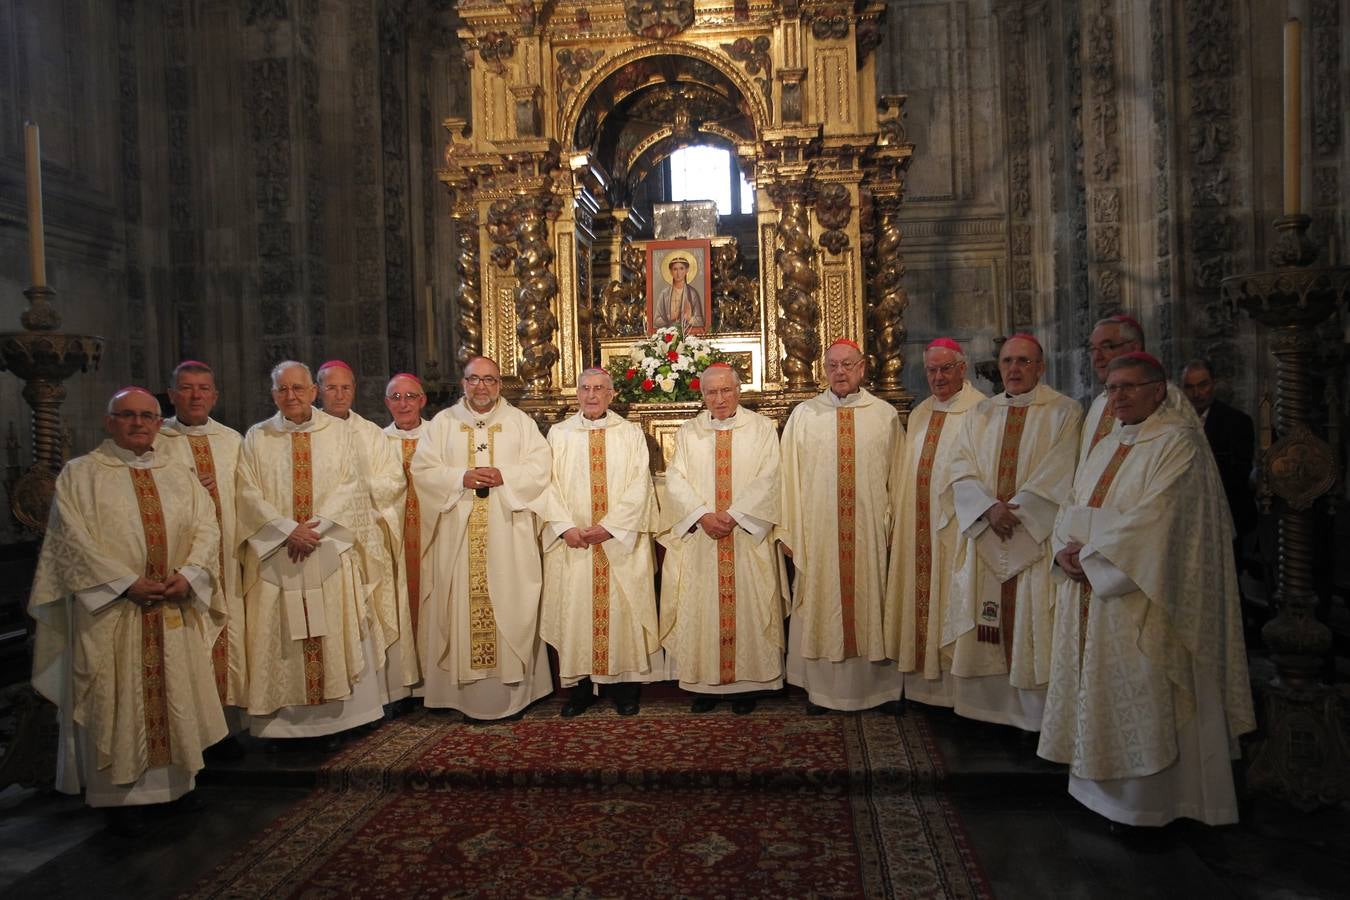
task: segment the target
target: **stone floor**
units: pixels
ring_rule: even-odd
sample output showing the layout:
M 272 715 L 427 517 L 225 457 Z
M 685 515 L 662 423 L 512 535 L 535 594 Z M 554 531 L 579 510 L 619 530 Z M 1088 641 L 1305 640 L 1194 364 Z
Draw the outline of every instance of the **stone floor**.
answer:
M 1350 896 L 1350 868 L 1344 861 L 1350 835 L 1350 810 L 1335 809 L 1304 815 L 1270 802 L 1251 802 L 1242 825 L 1219 829 L 1177 822 L 1144 841 L 1126 841 L 1109 833 L 1104 821 L 1067 797 L 1063 769 L 1036 758 L 1033 740 L 1010 729 L 962 720 L 943 710 L 925 710 L 947 767 L 949 790 L 997 898 L 1195 897 L 1292 898 Z M 243 761 L 207 769 L 197 793 L 205 805 L 200 811 L 166 810 L 155 816 L 146 835 L 132 840 L 107 833 L 101 816 L 76 799 L 15 788 L 0 793 L 0 896 L 7 898 L 172 898 L 188 889 L 305 794 L 325 753 L 318 749 L 270 753 L 254 743 Z

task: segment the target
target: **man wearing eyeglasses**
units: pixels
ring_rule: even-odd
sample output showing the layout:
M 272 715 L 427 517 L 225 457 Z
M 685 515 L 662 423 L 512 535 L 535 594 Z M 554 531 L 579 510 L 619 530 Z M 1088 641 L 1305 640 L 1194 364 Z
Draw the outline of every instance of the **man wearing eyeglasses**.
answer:
M 364 585 L 368 582 L 359 545 L 363 488 L 352 433 L 337 419 L 312 405 L 318 392 L 307 365 L 285 360 L 272 370 L 272 397 L 278 413 L 248 429 L 237 468 L 238 530 L 244 566 L 250 727 L 253 736 L 278 739 L 328 737 L 327 745 L 336 747 L 338 733 L 383 717 L 380 670 L 384 648 L 378 641 L 379 627 Z
M 427 401 L 425 390 L 419 378 L 411 373 L 398 373 L 386 385 L 384 403 L 393 420 L 383 432 L 401 466 L 405 486 L 395 503 L 394 516 L 386 520 L 390 522 L 394 563 L 397 568 L 401 598 L 400 615 L 407 618 L 400 621 L 400 636 L 395 648 L 391 649 L 389 672 L 399 669 L 391 662 L 396 652 L 401 657 L 406 652 L 416 661 L 421 595 L 422 512 L 418 494 L 410 472 L 411 461 L 426 424 L 421 415 Z M 422 693 L 419 685 L 411 690 L 414 695 Z M 420 684 L 420 663 L 415 677 Z
M 1010 336 L 999 351 L 998 365 L 1006 391 L 981 402 L 965 415 L 947 475 L 960 538 L 957 548 L 956 581 L 944 622 L 942 645 L 952 644 L 953 708 L 959 715 L 1034 731 L 1039 730 L 1049 672 L 1053 592 L 1049 538 L 1059 505 L 1069 498 L 1083 413 L 1078 403 L 1040 382 L 1046 366 L 1040 342 L 1028 333 Z
M 1239 736 L 1255 728 L 1235 570 L 1231 555 L 1231 528 L 1221 484 L 1202 433 L 1166 404 L 1167 384 L 1161 364 L 1148 354 L 1131 352 L 1109 363 L 1105 391 L 1121 427 L 1106 436 L 1075 476 L 1072 498 L 1060 510 L 1052 540 L 1060 580 L 1056 603 L 1052 672 L 1038 754 L 1070 765 L 1069 794 L 1116 824 L 1158 827 L 1183 816 L 1216 825 L 1237 822 L 1238 811 L 1229 759 Z
M 1145 336 L 1139 323 L 1128 315 L 1116 314 L 1098 321 L 1090 335 L 1088 347 L 1095 377 L 1101 382 L 1105 382 L 1109 363 L 1119 357 L 1130 353 L 1146 351 Z M 1080 442 L 1078 465 L 1082 466 L 1095 446 L 1118 425 L 1104 391 L 1093 400 L 1085 417 Z M 1194 425 L 1199 425 L 1185 398 L 1175 386 L 1168 384 L 1165 403 Z
M 109 436 L 97 449 L 68 463 L 58 477 L 48 526 L 27 609 L 37 622 L 32 685 L 59 708 L 60 740 L 56 788 L 69 794 L 84 791 L 88 805 L 108 808 L 111 828 L 123 834 L 144 829 L 143 806 L 173 801 L 192 789 L 204 749 L 227 735 L 210 654 L 227 616 L 219 575 L 219 532 L 213 500 L 190 469 L 156 449 L 161 420 L 158 401 L 141 387 L 127 387 L 113 394 L 104 423 Z
M 212 499 L 221 535 L 219 559 L 228 620 L 212 649 L 212 661 L 220 700 L 227 708 L 227 719 L 233 734 L 247 727 L 240 712 L 247 703 L 244 608 L 235 535 L 235 476 L 242 435 L 210 417 L 219 396 L 212 368 L 202 361 L 186 360 L 177 365 L 169 377 L 169 397 L 176 414 L 162 422 L 158 449 L 192 469 Z M 242 755 L 242 749 L 231 740 L 215 751 L 230 756 Z
M 399 529 L 399 504 L 404 494 L 405 480 L 396 450 L 380 427 L 353 410 L 356 391 L 355 371 L 343 360 L 329 360 L 320 366 L 317 374 L 320 400 L 324 411 L 340 421 L 351 434 L 355 468 L 361 487 L 358 505 L 357 532 L 364 549 L 365 585 L 376 631 L 373 638 L 381 665 L 381 692 L 386 703 L 408 698 L 419 679 L 416 651 L 409 639 L 411 628 L 406 582 L 399 578 L 395 534 Z
M 952 707 L 951 647 L 944 650 L 942 632 L 944 617 L 951 597 L 958 529 L 951 494 L 943 489 L 949 482 L 947 471 L 964 418 L 985 396 L 966 379 L 966 357 L 957 341 L 943 337 L 929 343 L 923 355 L 925 374 L 932 394 L 910 412 L 909 433 L 900 468 L 900 481 L 891 550 L 888 590 L 887 650 L 904 676 L 904 697 L 930 705 Z
M 862 387 L 867 363 L 857 343 L 841 338 L 830 345 L 823 356 L 828 389 L 794 408 L 782 433 L 782 541 L 791 554 L 796 573 L 792 591 L 786 663 L 787 681 L 807 691 L 809 712 L 865 710 L 900 699 L 904 677 L 886 653 L 884 626 L 888 547 L 892 511 L 899 484 L 898 463 L 905 447 L 905 433 L 895 409 Z
M 497 720 L 518 715 L 531 703 L 551 693 L 552 683 L 545 647 L 538 634 L 541 571 L 535 512 L 550 481 L 550 450 L 535 421 L 500 397 L 502 382 L 499 366 L 492 359 L 477 356 L 466 364 L 462 381 L 464 397 L 452 407 L 439 413 L 424 428 L 410 467 L 423 513 L 424 546 L 418 642 L 424 677 L 424 701 L 427 706 L 456 709 L 472 720 Z

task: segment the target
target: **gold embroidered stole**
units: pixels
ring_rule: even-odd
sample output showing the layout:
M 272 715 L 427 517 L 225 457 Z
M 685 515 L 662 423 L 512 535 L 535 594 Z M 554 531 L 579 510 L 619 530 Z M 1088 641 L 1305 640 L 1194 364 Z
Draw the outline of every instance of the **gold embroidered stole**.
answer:
M 610 567 L 602 544 L 593 544 L 592 549 L 593 585 L 592 598 L 592 674 L 608 675 L 609 647 L 609 631 Z M 599 524 L 608 511 L 606 460 L 606 428 L 589 429 L 589 473 L 591 493 L 591 525 Z
M 182 627 L 181 611 L 173 605 L 167 613 L 164 603 L 155 603 L 141 609 L 141 652 L 143 711 L 146 739 L 147 765 L 151 767 L 167 766 L 171 761 L 171 752 L 166 685 L 164 633 L 165 627 Z M 152 469 L 129 468 L 146 545 L 144 577 L 152 581 L 163 582 L 169 577 L 167 555 L 167 537 L 163 511 Z
M 1110 434 L 1115 424 L 1115 418 L 1111 413 L 1109 397 L 1104 406 L 1088 449 L 1088 455 L 1102 439 L 1109 434 Z
M 306 524 L 313 519 L 313 484 L 311 434 L 307 432 L 291 432 L 293 504 L 292 516 L 297 523 Z M 322 637 L 306 637 L 302 642 L 304 673 L 307 705 L 318 705 L 325 702 L 323 644 Z M 306 623 L 308 632 L 308 612 L 306 608 Z
M 717 541 L 718 608 L 719 616 L 719 683 L 726 684 L 736 681 L 736 603 L 735 532 L 731 533 Z M 720 512 L 729 508 L 732 501 L 732 451 L 733 429 L 715 431 L 715 509 Z
M 420 563 L 421 551 L 419 499 L 415 489 L 410 467 L 418 442 L 418 438 L 403 438 L 401 442 L 403 471 L 405 476 L 406 488 L 403 522 L 403 548 L 411 627 L 415 639 L 419 619 L 420 591 Z
M 855 622 L 856 550 L 856 442 L 854 408 L 840 407 L 837 411 L 837 507 L 839 585 L 843 639 L 843 657 L 847 659 L 858 656 Z
M 999 452 L 996 484 L 997 500 L 1008 502 L 1016 493 L 1016 481 L 1020 444 L 1024 431 L 1028 408 L 1024 406 L 1009 406 Z M 1005 653 L 1005 662 L 1011 670 L 1016 592 L 1018 577 L 1014 576 L 1001 584 L 999 604 L 997 610 L 990 610 L 986 607 L 982 612 L 982 618 L 988 623 L 977 628 L 977 640 L 988 643 L 1002 643 Z
M 187 435 L 195 470 L 199 476 L 211 476 L 212 486 L 209 491 L 214 507 L 220 535 L 218 551 L 219 574 L 222 591 L 224 590 L 225 563 L 224 548 L 226 537 L 224 530 L 221 499 L 216 482 L 216 470 L 208 437 L 204 435 Z M 228 646 L 228 627 L 222 629 L 212 648 L 211 654 L 216 687 L 222 704 L 227 703 L 229 657 Z
M 489 592 L 488 565 L 488 498 L 475 495 L 468 520 L 470 668 L 474 670 L 489 670 L 497 667 L 498 653 L 498 639 L 494 613 Z M 488 465 L 493 465 L 495 458 L 495 434 L 502 429 L 500 423 L 487 427 L 487 444 L 475 444 L 475 428 L 461 422 L 461 431 L 466 434 L 468 449 L 468 468 L 477 467 L 477 454 L 480 448 L 488 452 Z
M 931 491 L 932 469 L 947 412 L 935 410 L 930 417 L 920 455 L 916 476 L 915 553 L 915 626 L 916 644 L 915 671 L 924 672 L 928 637 L 933 551 L 931 531 Z
M 1134 445 L 1121 443 L 1118 447 L 1100 476 L 1090 496 L 1087 504 L 1088 508 L 1100 508 L 1126 457 Z M 1089 605 L 1092 592 L 1089 584 L 1080 584 L 1079 627 L 1079 657 L 1080 675 L 1084 656 Z

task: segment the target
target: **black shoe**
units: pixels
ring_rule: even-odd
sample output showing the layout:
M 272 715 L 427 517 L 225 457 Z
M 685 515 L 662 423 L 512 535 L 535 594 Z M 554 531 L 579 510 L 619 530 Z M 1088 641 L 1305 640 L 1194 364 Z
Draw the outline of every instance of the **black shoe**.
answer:
M 138 837 L 144 835 L 148 827 L 148 818 L 144 806 L 132 806 L 112 807 L 106 808 L 105 815 L 106 826 L 109 832 L 119 837 Z
M 623 716 L 632 716 L 638 714 L 640 707 L 640 685 L 636 683 L 622 683 L 613 685 L 609 689 L 608 694 L 613 699 L 618 715 Z
M 708 696 L 698 696 L 691 702 L 690 711 L 693 713 L 700 714 L 712 711 L 717 705 L 719 701 L 716 697 Z
M 575 686 L 570 691 L 569 698 L 562 708 L 560 715 L 565 718 L 569 718 L 577 716 L 589 709 L 596 699 L 591 683 L 587 678 Z
M 752 713 L 755 709 L 757 705 L 757 700 L 753 698 L 741 698 L 733 701 L 732 706 L 733 713 L 739 715 L 746 715 Z
M 245 750 L 241 743 L 232 735 L 227 735 L 226 737 L 204 750 L 203 756 L 207 763 L 218 763 L 238 761 L 245 756 Z
M 831 711 L 825 707 L 808 701 L 806 708 L 806 712 L 808 716 L 818 716 L 827 714 Z
M 901 716 L 904 712 L 904 700 L 893 700 L 884 702 L 877 707 L 878 711 L 886 715 L 895 716 Z

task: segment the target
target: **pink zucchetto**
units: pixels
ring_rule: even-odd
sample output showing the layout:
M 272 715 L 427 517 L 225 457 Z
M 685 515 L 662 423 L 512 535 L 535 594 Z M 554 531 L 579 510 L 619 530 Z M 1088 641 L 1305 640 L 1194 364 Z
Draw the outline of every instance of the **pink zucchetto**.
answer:
M 1007 339 L 1009 342 L 1013 340 L 1023 340 L 1031 343 L 1036 346 L 1038 350 L 1044 355 L 1043 347 L 1037 338 L 1029 333 L 1017 333 L 1012 335 Z
M 423 383 L 419 377 L 411 373 L 405 372 L 400 372 L 390 377 L 390 382 L 399 378 L 403 378 L 414 381 L 420 388 L 424 387 Z M 344 363 L 342 367 L 346 367 Z
M 1161 371 L 1165 371 L 1160 361 L 1152 355 L 1143 351 L 1135 351 L 1127 353 L 1121 355 L 1118 359 L 1122 359 L 1133 360 L 1147 364 Z
M 1130 316 L 1123 314 L 1116 314 L 1108 317 L 1109 321 L 1127 325 L 1134 329 L 1138 334 L 1143 334 L 1143 329 L 1137 320 Z
M 836 339 L 825 349 L 829 350 L 841 345 L 849 347 L 861 353 L 861 348 L 858 343 L 848 338 L 841 337 Z
M 925 351 L 935 349 L 946 349 L 959 354 L 964 352 L 958 342 L 948 337 L 940 337 L 933 340 L 925 347 Z
M 334 359 L 325 362 L 319 366 L 319 372 L 332 368 L 340 368 L 354 373 L 349 364 L 341 360 Z

